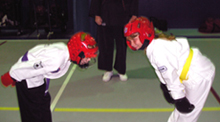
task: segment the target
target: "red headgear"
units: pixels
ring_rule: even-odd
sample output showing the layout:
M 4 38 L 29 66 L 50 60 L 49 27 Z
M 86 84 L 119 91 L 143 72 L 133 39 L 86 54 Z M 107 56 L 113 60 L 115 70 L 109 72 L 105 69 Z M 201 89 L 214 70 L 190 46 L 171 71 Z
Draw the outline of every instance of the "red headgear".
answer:
M 94 38 L 89 34 L 84 32 L 79 32 L 75 34 L 74 34 L 68 42 L 67 44 L 70 56 L 71 61 L 76 62 L 74 63 L 79 64 L 82 58 L 95 58 L 97 55 L 98 47 L 96 46 L 96 42 Z
M 139 37 L 142 44 L 147 40 L 149 40 L 149 44 L 150 44 L 152 40 L 153 40 L 155 35 L 154 34 L 154 28 L 153 23 L 149 21 L 146 17 L 138 17 L 138 18 L 131 22 L 130 22 L 126 25 L 125 26 L 124 31 L 124 35 L 125 37 L 130 36 L 130 35 L 138 32 L 139 33 Z M 127 40 L 126 42 L 129 47 L 133 50 L 137 50 L 136 49 L 132 47 L 130 41 Z

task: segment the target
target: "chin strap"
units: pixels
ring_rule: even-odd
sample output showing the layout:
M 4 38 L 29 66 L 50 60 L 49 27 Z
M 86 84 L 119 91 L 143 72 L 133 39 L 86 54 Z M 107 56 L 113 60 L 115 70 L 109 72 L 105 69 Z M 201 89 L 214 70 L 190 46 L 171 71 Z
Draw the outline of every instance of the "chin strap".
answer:
M 83 69 L 86 69 L 91 66 L 95 64 L 96 63 L 96 59 L 94 58 L 92 58 L 88 63 L 81 65 L 79 64 L 78 66 Z
M 148 46 L 150 41 L 146 39 L 145 39 L 143 44 L 141 48 L 138 50 L 143 50 Z
M 83 58 L 85 58 L 85 56 L 84 52 L 80 52 L 77 58 L 77 61 L 72 61 L 72 60 L 70 61 L 76 64 L 81 68 L 84 69 L 84 68 L 88 68 L 89 64 L 89 63 L 81 65 L 80 63 Z

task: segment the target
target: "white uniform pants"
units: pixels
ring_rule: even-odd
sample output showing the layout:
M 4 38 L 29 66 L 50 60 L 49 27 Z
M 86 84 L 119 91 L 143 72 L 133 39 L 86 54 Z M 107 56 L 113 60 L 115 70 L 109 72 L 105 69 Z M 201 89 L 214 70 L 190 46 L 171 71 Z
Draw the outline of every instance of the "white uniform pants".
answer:
M 194 80 L 190 79 L 182 83 L 185 85 L 186 95 L 187 99 L 189 100 L 191 104 L 194 104 L 195 108 L 191 113 L 183 114 L 181 113 L 176 109 L 173 111 L 168 120 L 168 122 L 197 122 L 198 119 L 201 112 L 203 108 L 211 88 L 215 75 L 215 69 L 212 70 L 214 71 L 210 71 L 210 77 L 207 79 L 208 78 L 202 79 L 200 76 L 199 80 Z

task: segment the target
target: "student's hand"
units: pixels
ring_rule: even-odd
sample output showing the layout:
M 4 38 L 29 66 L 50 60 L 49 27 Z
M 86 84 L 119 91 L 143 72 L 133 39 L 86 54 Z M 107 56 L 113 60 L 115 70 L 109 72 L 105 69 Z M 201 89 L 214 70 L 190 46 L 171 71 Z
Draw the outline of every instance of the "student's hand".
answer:
M 195 107 L 192 103 L 191 105 L 190 103 L 186 97 L 176 100 L 175 101 L 175 105 L 178 111 L 182 113 L 188 113 L 192 112 Z
M 137 18 L 138 17 L 133 15 L 130 19 L 129 22 L 131 22 Z
M 6 74 L 5 72 L 5 74 L 1 76 L 1 81 L 4 86 L 7 87 L 10 85 L 12 85 L 12 87 L 14 87 L 16 82 L 12 79 L 8 71 Z
M 96 21 L 97 25 L 101 25 L 102 23 L 102 18 L 99 16 L 95 16 L 95 23 Z

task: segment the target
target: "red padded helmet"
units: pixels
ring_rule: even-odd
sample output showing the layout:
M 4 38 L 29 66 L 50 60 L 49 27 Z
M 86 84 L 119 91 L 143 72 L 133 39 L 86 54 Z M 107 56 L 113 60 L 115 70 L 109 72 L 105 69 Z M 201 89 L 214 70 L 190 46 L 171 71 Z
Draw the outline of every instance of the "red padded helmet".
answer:
M 89 34 L 84 32 L 78 32 L 74 34 L 70 39 L 67 44 L 70 56 L 71 61 L 76 62 L 74 63 L 79 64 L 82 58 L 93 58 L 97 57 L 98 46 L 97 48 L 96 43 L 96 42 L 94 38 Z
M 153 40 L 155 35 L 154 32 L 154 28 L 153 23 L 149 21 L 146 17 L 139 17 L 133 21 L 128 23 L 128 24 L 125 25 L 124 32 L 124 36 L 126 37 L 131 35 L 135 33 L 139 33 L 139 37 L 142 44 L 147 40 L 149 40 L 149 44 L 150 44 L 152 40 Z M 133 50 L 137 50 L 136 49 L 132 47 L 130 41 L 127 40 L 126 42 L 129 47 Z

